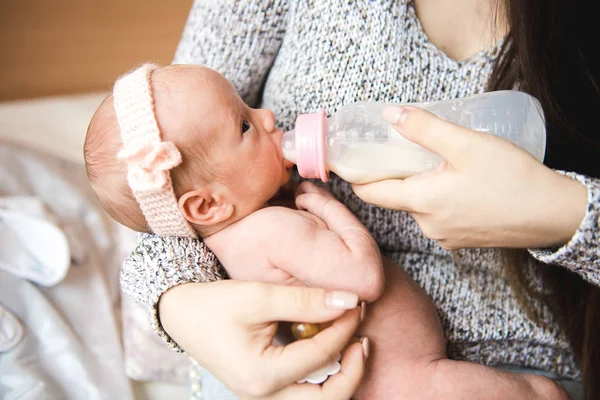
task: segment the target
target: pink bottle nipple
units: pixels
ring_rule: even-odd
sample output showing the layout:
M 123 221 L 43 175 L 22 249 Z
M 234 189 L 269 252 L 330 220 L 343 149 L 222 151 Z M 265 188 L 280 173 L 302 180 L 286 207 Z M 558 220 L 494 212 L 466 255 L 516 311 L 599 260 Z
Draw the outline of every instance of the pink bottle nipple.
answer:
M 322 110 L 316 113 L 304 114 L 299 115 L 296 120 L 295 131 L 296 163 L 300 176 L 307 179 L 314 178 L 319 178 L 324 182 L 328 182 L 329 171 L 327 171 L 325 162 L 326 158 L 325 151 L 325 140 L 327 128 L 326 113 Z

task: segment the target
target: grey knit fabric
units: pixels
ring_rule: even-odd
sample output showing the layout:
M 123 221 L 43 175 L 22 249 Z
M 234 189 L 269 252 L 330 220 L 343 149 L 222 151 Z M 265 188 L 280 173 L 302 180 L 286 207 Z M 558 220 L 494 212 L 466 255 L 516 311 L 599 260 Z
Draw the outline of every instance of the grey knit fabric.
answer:
M 179 284 L 193 282 L 207 283 L 228 278 L 227 274 L 213 253 L 209 251 L 203 242 L 194 239 L 173 237 L 164 238 L 148 234 L 139 234 L 140 244 L 130 255 L 125 262 L 121 272 L 121 286 L 124 293 L 135 299 L 140 303 L 148 306 L 152 326 L 163 339 L 175 350 L 182 351 L 179 347 L 166 333 L 159 322 L 158 303 L 160 296 L 170 288 Z
M 196 0 L 173 62 L 203 64 L 222 72 L 233 83 L 247 103 L 273 109 L 280 127 L 290 130 L 297 115 L 323 108 L 330 114 L 344 104 L 356 101 L 418 102 L 456 98 L 483 92 L 501 43 L 496 43 L 467 60 L 457 62 L 429 43 L 410 2 L 387 0 L 322 0 L 318 1 L 240 0 L 201 1 Z M 406 213 L 386 210 L 366 204 L 356 197 L 348 184 L 333 176 L 329 185 L 332 192 L 355 213 L 374 235 L 384 254 L 398 263 L 424 288 L 436 305 L 442 320 L 451 357 L 491 365 L 508 364 L 554 372 L 563 377 L 579 378 L 580 374 L 565 338 L 549 310 L 531 298 L 542 324 L 534 323 L 520 307 L 508 283 L 503 260 L 498 250 L 462 250 L 455 263 L 450 253 L 423 236 L 414 220 Z M 157 238 L 147 235 L 123 267 L 122 284 L 125 291 L 146 304 L 156 318 L 156 301 L 166 289 L 180 283 L 223 278 L 225 274 L 218 262 L 200 242 Z M 567 268 L 600 286 L 600 180 L 570 174 L 589 188 L 588 212 L 577 233 L 566 247 L 553 250 L 532 250 L 531 254 L 550 268 Z M 532 265 L 539 262 L 532 258 L 527 268 L 528 284 L 545 291 Z M 166 336 L 155 318 L 155 327 L 160 335 Z

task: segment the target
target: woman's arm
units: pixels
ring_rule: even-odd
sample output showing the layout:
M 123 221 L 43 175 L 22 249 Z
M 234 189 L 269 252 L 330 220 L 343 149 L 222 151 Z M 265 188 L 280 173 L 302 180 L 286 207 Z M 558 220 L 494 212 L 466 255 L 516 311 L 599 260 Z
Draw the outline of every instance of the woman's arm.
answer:
M 161 237 L 151 234 L 141 234 L 139 244 L 126 260 L 121 271 L 121 285 L 123 292 L 148 307 L 151 318 L 151 325 L 158 335 L 166 341 L 169 346 L 179 352 L 183 351 L 165 331 L 160 321 L 158 304 L 161 295 L 171 288 L 184 283 L 195 282 L 200 282 L 204 283 L 227 279 L 227 274 L 215 256 L 205 245 L 202 241 L 195 239 L 171 237 Z
M 600 286 L 600 179 L 591 178 L 573 173 L 566 173 L 567 176 L 578 181 L 587 187 L 588 193 L 588 201 L 586 213 L 577 230 L 568 243 L 558 248 L 538 249 L 531 249 L 530 253 L 540 261 L 549 264 L 553 264 L 560 265 L 569 269 L 578 274 L 591 283 Z
M 600 180 L 579 175 L 558 173 L 543 165 L 528 153 L 509 142 L 488 134 L 470 130 L 440 119 L 428 112 L 412 107 L 404 107 L 397 118 L 391 118 L 395 129 L 410 140 L 440 154 L 447 161 L 437 169 L 403 180 L 391 180 L 365 185 L 354 185 L 355 192 L 364 200 L 387 208 L 404 210 L 411 213 L 426 236 L 439 242 L 441 246 L 450 249 L 491 247 L 536 249 L 531 253 L 543 262 L 559 264 L 572 270 L 594 284 L 600 284 Z
M 201 64 L 217 70 L 231 82 L 248 105 L 257 107 L 262 85 L 279 49 L 285 33 L 286 18 L 288 2 L 284 0 L 221 0 L 215 1 L 195 0 L 190 13 L 180 42 L 173 61 L 174 64 Z

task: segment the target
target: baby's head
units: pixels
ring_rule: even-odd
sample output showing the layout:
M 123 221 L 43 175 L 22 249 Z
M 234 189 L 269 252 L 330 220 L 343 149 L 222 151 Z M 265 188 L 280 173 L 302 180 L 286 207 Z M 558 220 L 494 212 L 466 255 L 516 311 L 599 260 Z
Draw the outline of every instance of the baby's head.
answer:
M 280 147 L 283 132 L 274 126 L 274 116 L 270 111 L 249 108 L 226 79 L 213 70 L 199 66 L 176 65 L 159 68 L 149 63 L 118 79 L 111 95 L 103 101 L 90 122 L 84 144 L 84 157 L 89 180 L 103 208 L 118 222 L 138 232 L 153 232 L 160 235 L 194 236 L 198 233 L 206 237 L 261 208 L 289 178 L 289 164 L 283 159 Z

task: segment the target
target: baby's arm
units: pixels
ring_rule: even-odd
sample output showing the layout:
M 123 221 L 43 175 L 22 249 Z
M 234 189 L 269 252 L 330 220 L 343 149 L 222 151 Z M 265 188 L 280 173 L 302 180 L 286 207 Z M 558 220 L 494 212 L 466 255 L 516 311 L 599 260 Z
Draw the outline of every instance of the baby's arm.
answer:
M 368 231 L 353 214 L 328 191 L 309 182 L 304 182 L 298 188 L 296 202 L 297 208 L 308 212 L 296 211 L 296 219 L 289 226 L 279 223 L 278 232 L 274 232 L 274 244 L 269 255 L 270 259 L 273 264 L 289 273 L 307 285 L 356 292 L 362 300 L 373 301 L 379 297 L 383 289 L 384 280 L 381 257 L 377 244 Z
M 233 279 L 284 284 L 299 284 L 336 290 L 346 290 L 358 294 L 361 300 L 372 301 L 379 297 L 383 288 L 384 280 L 380 253 L 376 243 L 367 230 L 350 211 L 325 190 L 306 182 L 299 186 L 296 204 L 307 211 L 278 207 L 267 207 L 252 214 L 205 240 L 206 244 L 216 255 Z

